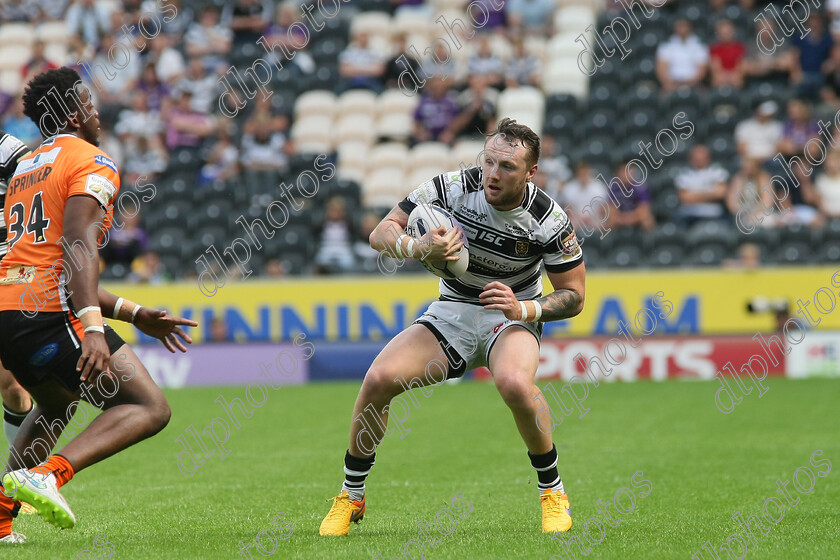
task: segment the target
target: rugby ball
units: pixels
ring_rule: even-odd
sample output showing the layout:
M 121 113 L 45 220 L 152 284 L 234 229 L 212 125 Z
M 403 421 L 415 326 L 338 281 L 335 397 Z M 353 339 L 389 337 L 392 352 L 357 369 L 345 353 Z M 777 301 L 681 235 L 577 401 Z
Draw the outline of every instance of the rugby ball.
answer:
M 454 227 L 460 227 L 457 221 L 448 211 L 435 205 L 418 204 L 409 216 L 406 232 L 418 241 L 429 232 L 443 225 L 447 231 Z M 459 261 L 438 261 L 420 260 L 421 264 L 428 270 L 437 276 L 446 279 L 453 279 L 462 276 L 467 270 L 469 263 L 468 241 L 463 233 L 461 238 L 464 244 L 459 254 Z

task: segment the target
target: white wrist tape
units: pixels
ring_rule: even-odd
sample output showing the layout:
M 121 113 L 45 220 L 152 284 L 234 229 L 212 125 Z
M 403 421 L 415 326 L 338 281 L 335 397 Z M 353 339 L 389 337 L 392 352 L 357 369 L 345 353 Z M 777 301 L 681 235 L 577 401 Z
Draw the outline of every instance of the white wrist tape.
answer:
M 414 238 L 410 236 L 406 236 L 410 239 L 409 240 L 406 246 L 406 250 L 405 255 L 406 257 L 413 258 L 414 254 L 414 250 L 415 242 Z
M 402 249 L 402 239 L 405 237 L 409 237 L 404 233 L 397 238 L 395 246 L 395 254 L 400 258 L 404 258 L 404 255 Z
M 534 317 L 529 319 L 528 309 L 525 301 L 520 301 L 521 311 L 521 321 L 534 322 L 539 321 L 542 315 L 542 309 L 540 304 L 535 300 L 529 300 L 534 306 L 535 310 Z
M 140 304 L 137 304 L 135 308 L 133 310 L 131 316 L 131 323 L 133 324 L 135 321 L 136 316 L 139 311 L 142 307 Z
M 116 320 L 119 319 L 119 313 L 122 306 L 124 302 L 124 298 L 120 297 L 119 297 L 115 304 L 112 316 L 112 318 Z
M 90 325 L 86 327 L 85 326 L 84 331 L 85 333 L 92 332 L 97 332 L 103 334 L 104 334 L 104 328 L 103 326 L 95 325 Z
M 82 316 L 91 311 L 95 311 L 100 313 L 101 315 L 101 311 L 100 307 L 96 306 L 89 306 L 83 308 L 76 313 L 77 317 L 81 318 Z

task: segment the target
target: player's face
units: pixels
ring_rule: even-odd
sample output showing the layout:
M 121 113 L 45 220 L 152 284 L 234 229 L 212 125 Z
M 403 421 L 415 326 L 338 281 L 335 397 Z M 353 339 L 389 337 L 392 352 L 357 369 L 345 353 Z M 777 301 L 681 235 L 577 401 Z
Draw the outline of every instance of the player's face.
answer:
M 498 210 L 510 210 L 517 207 L 522 201 L 527 184 L 533 177 L 537 170 L 537 164 L 529 165 L 528 160 L 529 150 L 519 143 L 512 143 L 503 139 L 500 134 L 488 139 L 486 143 L 482 161 L 485 197 L 488 203 Z
M 96 146 L 100 145 L 100 125 L 99 114 L 93 104 L 92 96 L 87 88 L 81 87 L 77 90 L 78 96 L 76 97 L 80 100 L 83 110 L 76 114 L 75 123 L 79 126 L 78 131 L 78 136 L 84 140 Z

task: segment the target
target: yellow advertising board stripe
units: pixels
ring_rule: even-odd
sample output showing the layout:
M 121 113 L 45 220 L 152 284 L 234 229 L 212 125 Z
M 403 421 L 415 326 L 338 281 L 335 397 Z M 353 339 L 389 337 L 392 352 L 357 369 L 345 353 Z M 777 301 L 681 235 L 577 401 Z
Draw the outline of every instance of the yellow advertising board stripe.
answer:
M 167 309 L 171 314 L 189 317 L 206 324 L 191 332 L 196 341 L 203 341 L 206 326 L 215 316 L 227 322 L 237 340 L 279 340 L 304 331 L 308 338 L 325 338 L 331 340 L 380 340 L 389 338 L 410 324 L 438 295 L 436 279 L 427 274 L 392 277 L 356 277 L 229 281 L 212 297 L 203 296 L 195 283 L 183 282 L 164 285 L 147 285 L 102 283 L 105 288 L 121 296 L 146 305 Z M 545 336 L 588 336 L 615 333 L 620 319 L 637 332 L 644 328 L 645 310 L 655 305 L 674 308 L 662 325 L 668 333 L 718 334 L 767 332 L 775 330 L 776 321 L 771 313 L 749 314 L 747 304 L 753 297 L 783 298 L 789 301 L 793 315 L 810 314 L 818 329 L 840 329 L 840 313 L 833 313 L 840 290 L 840 270 L 830 267 L 810 267 L 751 270 L 693 270 L 658 272 L 612 271 L 608 272 L 588 271 L 586 305 L 581 315 L 567 321 L 547 324 Z M 127 342 L 137 342 L 136 331 L 127 324 L 110 321 Z M 545 291 L 550 291 L 550 283 L 544 278 Z

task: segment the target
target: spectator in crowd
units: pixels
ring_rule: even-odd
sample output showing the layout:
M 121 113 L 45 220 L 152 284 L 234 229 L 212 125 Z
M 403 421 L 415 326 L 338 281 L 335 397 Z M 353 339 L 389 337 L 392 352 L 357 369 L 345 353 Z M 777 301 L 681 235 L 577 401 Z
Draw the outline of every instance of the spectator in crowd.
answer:
M 380 94 L 384 88 L 382 79 L 385 71 L 385 62 L 381 54 L 370 45 L 369 35 L 365 32 L 357 33 L 355 40 L 339 55 L 339 74 L 341 78 L 336 89 L 337 93 L 341 93 L 350 89 L 368 89 Z
M 505 71 L 506 87 L 531 86 L 539 87 L 540 79 L 540 63 L 538 59 L 527 52 L 524 41 L 521 37 L 517 37 L 513 41 L 514 55 L 508 62 Z
M 544 135 L 541 140 L 540 158 L 538 164 L 538 169 L 545 173 L 544 180 L 537 182 L 535 179 L 535 184 L 543 188 L 550 197 L 556 200 L 560 200 L 560 193 L 564 183 L 570 180 L 572 176 L 568 158 L 563 154 L 557 152 L 557 147 L 554 138 L 548 135 Z
M 722 264 L 723 268 L 732 269 L 757 269 L 761 267 L 761 250 L 759 246 L 753 243 L 742 243 L 737 250 L 737 258 L 723 259 Z
M 234 339 L 231 334 L 227 324 L 223 319 L 216 317 L 210 322 L 208 329 L 209 331 L 209 336 L 207 337 L 206 342 L 211 343 L 225 343 L 234 342 Z
M 656 53 L 656 73 L 663 92 L 670 93 L 681 88 L 693 88 L 700 85 L 707 73 L 709 57 L 708 47 L 693 33 L 691 25 L 688 20 L 680 18 L 674 24 L 674 33 L 668 41 L 660 44 Z
M 512 35 L 519 37 L 531 35 L 548 36 L 552 28 L 554 14 L 557 6 L 554 0 L 507 0 L 505 8 L 509 29 Z
M 346 203 L 342 197 L 331 197 L 327 203 L 324 221 L 315 227 L 315 234 L 319 241 L 319 247 L 315 256 L 316 274 L 327 274 L 352 271 L 355 264 L 355 258 L 353 250 L 354 239 L 352 222 L 347 210 Z
M 138 211 L 132 215 L 127 213 L 122 214 L 118 223 L 113 225 L 108 233 L 108 242 L 100 250 L 100 255 L 106 266 L 111 267 L 119 264 L 127 274 L 132 262 L 139 257 L 146 251 L 148 244 L 148 236 L 145 230 L 141 227 L 140 212 Z
M 45 58 L 45 43 L 39 39 L 34 42 L 32 46 L 32 55 L 28 62 L 21 67 L 21 75 L 25 84 L 33 77 L 38 74 L 45 72 L 49 70 L 58 68 L 58 66 Z
M 822 15 L 818 13 L 811 13 L 806 23 L 810 30 L 803 39 L 796 32 L 791 39 L 796 48 L 796 54 L 791 75 L 793 82 L 798 85 L 798 96 L 812 100 L 817 98 L 824 79 L 822 68 L 823 64 L 828 58 L 833 44 L 833 40 L 826 30 Z
M 197 156 L 203 141 L 215 132 L 215 124 L 212 118 L 205 114 L 195 112 L 192 108 L 192 94 L 187 90 L 183 90 L 176 101 L 167 100 L 162 116 L 166 126 L 166 147 L 170 150 L 182 150 Z
M 382 78 L 386 88 L 400 88 L 400 77 L 407 69 L 413 74 L 420 77 L 422 70 L 418 61 L 410 54 L 406 51 L 408 47 L 407 38 L 403 32 L 396 36 L 394 54 L 386 63 L 384 72 Z M 407 87 L 409 82 L 404 81 L 403 79 L 404 87 Z
M 146 251 L 133 261 L 131 267 L 131 272 L 129 276 L 129 281 L 133 283 L 144 283 L 156 285 L 170 281 L 171 279 L 158 254 L 152 251 Z
M 476 52 L 468 59 L 467 66 L 468 75 L 471 77 L 476 76 L 482 77 L 488 86 L 497 89 L 504 89 L 504 75 L 505 67 L 503 61 L 496 55 L 492 51 L 489 34 L 484 33 L 479 36 Z
M 615 168 L 615 177 L 621 181 L 627 191 L 632 191 L 628 197 L 617 182 L 613 182 L 610 186 L 610 196 L 613 201 L 617 201 L 618 206 L 611 210 L 608 226 L 618 228 L 626 227 L 637 228 L 647 231 L 653 230 L 656 225 L 651 206 L 651 196 L 650 187 L 644 182 L 636 184 L 637 179 L 628 168 L 628 162 L 624 161 Z
M 246 123 L 241 143 L 241 152 L 240 161 L 247 175 L 262 171 L 269 171 L 282 172 L 288 170 L 288 149 L 286 145 L 286 136 L 281 132 L 272 130 L 272 122 L 264 116 L 257 116 Z M 254 181 L 262 180 L 255 177 Z M 267 174 L 260 174 L 261 178 Z
M 147 99 L 147 103 L 150 110 L 160 111 L 163 107 L 163 101 L 169 96 L 170 90 L 169 86 L 158 79 L 155 64 L 150 62 L 143 67 L 142 73 L 136 90 L 144 92 Z
M 65 20 L 70 34 L 79 34 L 86 43 L 93 45 L 99 45 L 101 39 L 111 31 L 111 23 L 109 11 L 105 4 L 94 0 L 74 0 L 66 12 Z
M 492 129 L 495 123 L 495 119 L 498 95 L 498 91 L 490 87 L 486 76 L 479 74 L 469 76 L 467 89 L 459 95 L 459 101 L 460 111 L 458 115 L 441 135 L 439 140 L 451 144 L 458 136 L 481 137 Z
M 35 23 L 42 16 L 37 3 L 32 0 L 9 0 L 0 4 L 0 22 L 5 23 L 11 23 L 24 22 Z
M 185 4 L 182 0 L 166 0 L 166 4 L 172 8 L 167 8 L 167 17 L 162 20 L 162 32 L 171 36 L 183 36 L 191 25 L 195 20 L 195 12 L 189 2 Z M 163 2 L 157 1 L 155 11 L 160 10 L 159 6 Z
M 840 152 L 832 151 L 826 159 L 824 172 L 818 176 L 815 181 L 816 190 L 818 198 L 818 208 L 823 216 L 833 219 L 840 218 Z
M 371 247 L 368 239 L 381 220 L 381 216 L 372 211 L 366 211 L 362 216 L 360 223 L 360 231 L 358 237 L 353 244 L 353 251 L 360 268 L 366 272 L 375 272 L 380 271 L 379 262 L 383 260 L 381 272 L 386 273 L 392 271 L 396 268 L 395 264 L 391 258 L 384 255 L 380 256 L 379 252 Z
M 118 169 L 122 168 L 124 161 L 124 150 L 121 142 L 112 132 L 106 123 L 101 123 L 100 138 L 100 149 L 110 157 L 115 163 Z
M 584 160 L 579 160 L 575 166 L 573 178 L 564 185 L 560 194 L 558 201 L 569 214 L 575 216 L 575 227 L 593 227 L 597 225 L 593 212 L 583 212 L 584 208 L 591 207 L 593 199 L 597 198 L 608 201 L 608 193 L 604 184 L 595 178 L 590 163 Z
M 450 88 L 451 81 L 445 81 L 441 76 L 428 79 L 414 114 L 414 125 L 413 138 L 414 142 L 437 141 L 442 141 L 442 137 L 449 126 L 459 113 L 458 97 Z M 451 142 L 455 137 L 449 132 L 445 137 Z
M 690 154 L 690 167 L 681 171 L 677 176 L 675 180 L 681 205 L 677 217 L 685 226 L 689 227 L 695 223 L 704 220 L 721 219 L 724 215 L 724 204 L 728 191 L 728 172 L 717 163 L 712 163 L 709 149 L 703 144 L 692 147 Z
M 448 79 L 450 83 L 455 81 L 458 77 L 459 73 L 457 64 L 445 46 L 439 41 L 435 41 L 433 45 L 433 55 L 430 61 L 427 61 L 426 65 L 423 69 L 424 74 L 428 77 L 440 77 L 446 80 Z M 418 76 L 423 76 L 419 73 Z
M 231 136 L 231 124 L 222 123 L 219 128 L 215 143 L 210 150 L 205 164 L 202 168 L 199 177 L 199 184 L 203 185 L 211 183 L 217 180 L 225 181 L 237 176 L 240 170 L 239 161 L 239 152 Z
M 129 57 L 126 65 L 122 68 L 113 67 L 110 62 L 109 55 L 116 42 L 113 36 L 109 34 L 102 37 L 97 53 L 82 75 L 85 82 L 91 85 L 95 95 L 98 99 L 98 109 L 100 113 L 100 119 L 106 122 L 113 123 L 115 118 L 136 87 L 142 68 L 140 57 L 135 53 Z
M 160 81 L 169 85 L 175 84 L 183 75 L 186 69 L 184 59 L 180 52 L 174 47 L 172 39 L 168 36 L 161 33 L 150 41 L 151 45 L 150 51 L 146 60 L 154 63 L 157 76 Z
M 39 129 L 37 125 L 23 113 L 23 102 L 22 93 L 16 97 L 6 115 L 3 119 L 0 128 L 4 132 L 16 137 L 26 144 L 32 150 L 36 149 L 42 141 L 42 137 Z
M 772 18 L 759 18 L 756 22 L 754 35 L 751 40 L 747 42 L 747 52 L 744 64 L 745 73 L 747 77 L 771 79 L 782 79 L 787 80 L 792 71 L 796 54 L 790 41 L 785 41 L 778 45 L 773 41 L 773 37 L 782 37 L 783 35 Z
M 282 262 L 276 258 L 271 258 L 264 263 L 262 276 L 268 278 L 283 278 L 287 276 L 287 272 Z
M 145 92 L 137 89 L 131 97 L 131 108 L 123 109 L 119 114 L 114 130 L 123 142 L 129 141 L 131 137 L 157 136 L 163 131 L 163 124 L 159 112 L 148 108 L 148 98 Z
M 496 0 L 473 0 L 468 7 L 476 21 L 485 23 L 481 28 L 482 31 L 490 31 L 501 34 L 507 34 L 507 18 L 504 3 Z
M 726 199 L 726 206 L 729 212 L 735 219 L 735 224 L 741 231 L 750 232 L 753 227 L 771 227 L 778 224 L 778 214 L 775 207 L 772 193 L 768 187 L 770 183 L 770 175 L 762 167 L 759 160 L 747 157 L 741 159 L 741 166 L 731 180 Z
M 208 114 L 212 112 L 214 104 L 217 100 L 220 92 L 217 75 L 208 73 L 200 59 L 196 57 L 190 59 L 185 75 L 177 82 L 176 89 L 190 91 L 192 95 L 192 109 L 197 112 Z
M 836 107 L 840 105 L 840 43 L 835 43 L 832 47 L 828 58 L 823 64 L 822 69 L 824 76 L 824 84 L 821 93 L 822 100 L 836 111 Z M 835 112 L 831 111 L 832 115 Z
M 127 184 L 132 184 L 141 177 L 145 177 L 144 181 L 156 181 L 158 176 L 166 169 L 168 162 L 168 155 L 158 135 L 145 136 L 139 135 L 133 137 L 124 144 L 125 150 L 125 162 L 122 168 L 123 178 Z
M 189 57 L 199 57 L 207 72 L 215 72 L 219 68 L 227 65 L 227 58 L 230 54 L 232 42 L 232 31 L 221 24 L 218 8 L 212 5 L 207 5 L 202 9 L 198 21 L 191 24 L 184 37 L 186 52 Z
M 773 101 L 763 101 L 756 109 L 753 117 L 738 123 L 735 129 L 735 138 L 738 154 L 743 158 L 756 159 L 761 165 L 770 161 L 777 152 L 777 147 L 783 136 L 783 124 L 774 118 L 778 111 L 778 105 Z
M 247 44 L 255 44 L 265 32 L 271 20 L 272 10 L 272 0 L 229 0 L 225 7 L 222 17 L 223 24 L 233 31 L 233 43 L 235 48 Z
M 745 76 L 744 59 L 746 53 L 746 47 L 744 43 L 737 39 L 735 26 L 729 19 L 719 19 L 716 24 L 716 41 L 710 47 L 710 79 L 712 87 L 730 86 L 737 89 L 743 88 Z
M 282 45 L 282 48 L 276 46 L 265 56 L 268 63 L 281 66 L 286 70 L 300 74 L 310 74 L 315 71 L 316 66 L 313 57 L 305 50 L 310 38 L 302 31 L 301 27 L 293 25 L 302 19 L 300 14 L 293 4 L 286 2 L 278 6 L 275 23 L 268 27 L 265 35 L 269 45 Z M 283 49 L 292 54 L 288 61 L 283 54 Z
M 809 223 L 816 217 L 816 209 L 817 201 L 811 177 L 812 171 L 804 155 L 805 145 L 812 139 L 819 138 L 819 125 L 811 116 L 810 107 L 801 99 L 793 99 L 788 102 L 787 109 L 787 119 L 783 126 L 783 135 L 777 147 L 778 152 L 785 158 L 785 168 L 776 160 L 771 168 L 772 174 L 781 176 L 788 183 L 789 201 L 793 208 L 797 209 L 797 221 Z M 795 187 L 788 174 L 788 169 L 793 173 L 800 186 Z M 790 163 L 793 157 L 798 157 L 802 161 L 802 166 Z

